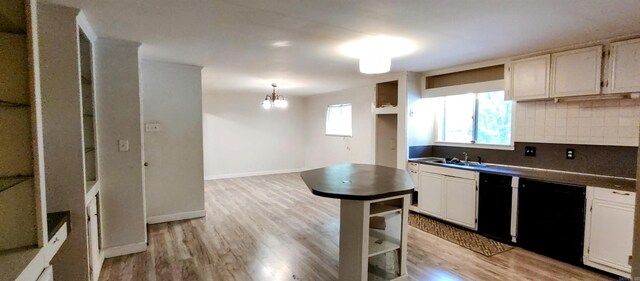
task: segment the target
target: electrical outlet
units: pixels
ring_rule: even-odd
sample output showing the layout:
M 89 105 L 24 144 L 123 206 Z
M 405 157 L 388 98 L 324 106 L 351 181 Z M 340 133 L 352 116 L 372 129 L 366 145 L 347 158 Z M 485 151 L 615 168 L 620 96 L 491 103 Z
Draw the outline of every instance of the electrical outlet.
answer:
M 129 150 L 129 144 L 128 140 L 118 140 L 118 151 L 121 152 L 128 152 Z
M 145 123 L 145 132 L 156 132 L 160 131 L 160 126 L 159 122 L 151 122 L 149 123 Z
M 532 146 L 525 146 L 525 156 L 535 157 L 536 155 L 536 147 Z
M 566 149 L 566 159 L 575 159 L 575 149 L 571 148 L 567 148 L 569 149 Z

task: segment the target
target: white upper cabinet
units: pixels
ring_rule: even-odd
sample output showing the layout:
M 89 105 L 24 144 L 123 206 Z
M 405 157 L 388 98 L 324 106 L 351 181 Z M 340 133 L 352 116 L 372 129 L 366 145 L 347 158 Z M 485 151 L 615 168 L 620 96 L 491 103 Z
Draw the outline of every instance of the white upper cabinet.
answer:
M 601 88 L 602 46 L 591 47 L 552 54 L 551 59 L 552 70 L 551 97 L 561 97 L 590 95 L 599 94 Z
M 543 55 L 524 59 L 512 61 L 507 68 L 507 72 L 509 77 L 507 80 L 509 84 L 506 88 L 508 89 L 507 96 L 516 101 L 534 100 L 541 99 L 545 99 L 549 98 L 550 61 L 552 57 L 549 55 Z
M 611 43 L 610 56 L 609 89 L 609 93 L 620 93 L 640 91 L 640 39 Z

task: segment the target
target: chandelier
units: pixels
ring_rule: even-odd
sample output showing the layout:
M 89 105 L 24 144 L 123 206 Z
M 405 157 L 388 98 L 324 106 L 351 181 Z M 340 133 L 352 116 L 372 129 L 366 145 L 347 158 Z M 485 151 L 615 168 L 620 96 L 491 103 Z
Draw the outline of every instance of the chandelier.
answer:
M 280 108 L 285 108 L 288 106 L 288 102 L 286 101 L 282 95 L 277 95 L 275 91 L 276 86 L 278 85 L 276 83 L 272 83 L 273 91 L 271 94 L 267 94 L 263 102 L 262 103 L 263 108 L 265 109 L 269 109 L 273 107 Z

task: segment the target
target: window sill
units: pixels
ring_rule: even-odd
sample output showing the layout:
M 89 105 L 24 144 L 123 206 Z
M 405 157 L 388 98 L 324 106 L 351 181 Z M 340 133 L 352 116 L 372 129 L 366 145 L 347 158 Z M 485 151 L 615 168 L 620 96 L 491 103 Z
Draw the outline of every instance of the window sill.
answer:
M 456 147 L 475 148 L 484 149 L 505 150 L 515 151 L 515 147 L 513 144 L 509 145 L 502 145 L 484 144 L 466 143 L 444 142 L 437 141 L 436 140 L 435 145 L 445 146 Z
M 352 135 L 347 135 L 331 134 L 325 134 L 325 136 L 336 137 L 352 137 Z

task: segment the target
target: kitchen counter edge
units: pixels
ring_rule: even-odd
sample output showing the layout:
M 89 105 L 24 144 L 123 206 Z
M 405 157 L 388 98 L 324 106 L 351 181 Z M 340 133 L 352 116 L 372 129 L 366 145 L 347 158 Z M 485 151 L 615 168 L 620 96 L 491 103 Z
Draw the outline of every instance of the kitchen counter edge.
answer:
M 577 173 L 554 170 L 547 170 L 524 167 L 488 165 L 489 166 L 468 166 L 452 164 L 435 163 L 417 159 L 409 159 L 408 162 L 416 163 L 435 166 L 485 173 L 515 176 L 522 178 L 568 184 L 591 186 L 623 191 L 632 192 L 636 192 L 636 180 L 617 177 Z

